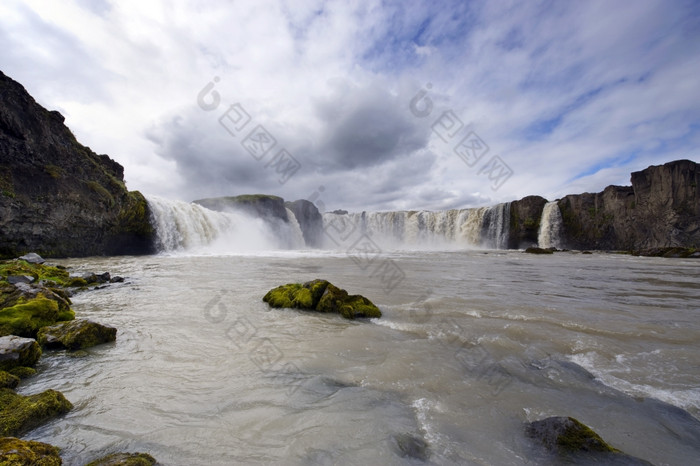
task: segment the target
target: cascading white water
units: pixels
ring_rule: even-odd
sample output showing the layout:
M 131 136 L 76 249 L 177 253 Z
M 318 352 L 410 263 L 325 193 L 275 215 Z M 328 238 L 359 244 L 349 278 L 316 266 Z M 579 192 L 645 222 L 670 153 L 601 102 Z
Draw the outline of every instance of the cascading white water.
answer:
M 287 209 L 290 222 L 279 221 L 273 225 L 259 218 L 255 218 L 241 212 L 219 212 L 208 209 L 197 204 L 149 196 L 147 199 L 151 213 L 151 220 L 156 231 L 156 247 L 159 252 L 177 252 L 187 251 L 197 253 L 215 253 L 224 254 L 288 248 L 299 249 L 304 247 L 303 235 L 294 214 Z
M 542 214 L 538 236 L 538 246 L 541 248 L 561 248 L 561 233 L 563 225 L 563 221 L 560 209 L 558 205 L 558 201 L 553 201 L 545 204 Z
M 427 248 L 436 247 L 484 247 L 502 249 L 508 248 L 510 223 L 510 202 L 490 207 L 471 209 L 456 209 L 435 212 L 425 211 L 368 212 L 344 214 L 327 213 L 323 215 L 324 228 L 329 239 L 326 244 L 330 248 L 347 246 L 362 234 L 366 234 L 376 243 L 382 247 L 400 248 L 411 247 Z

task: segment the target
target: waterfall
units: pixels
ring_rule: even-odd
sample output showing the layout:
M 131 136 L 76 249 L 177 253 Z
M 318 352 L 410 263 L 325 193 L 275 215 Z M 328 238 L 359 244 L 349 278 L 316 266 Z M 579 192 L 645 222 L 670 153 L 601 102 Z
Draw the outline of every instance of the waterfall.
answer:
M 274 223 L 239 212 L 219 212 L 208 209 L 197 204 L 154 197 L 147 198 L 151 214 L 151 220 L 156 232 L 156 247 L 159 252 L 183 252 L 224 254 L 276 249 L 304 248 L 304 241 L 300 227 L 292 212 L 288 210 L 289 223 L 276 218 Z
M 363 234 L 368 235 L 379 247 L 395 249 L 410 248 L 456 248 L 485 247 L 489 248 L 504 249 L 508 247 L 510 224 L 510 202 L 491 207 L 468 209 L 454 209 L 436 212 L 424 211 L 367 212 L 344 214 L 323 213 L 324 230 L 326 234 L 326 246 L 332 248 L 347 248 Z
M 542 214 L 538 236 L 538 246 L 541 248 L 561 248 L 561 234 L 563 223 L 561 212 L 557 201 L 553 201 L 545 204 Z

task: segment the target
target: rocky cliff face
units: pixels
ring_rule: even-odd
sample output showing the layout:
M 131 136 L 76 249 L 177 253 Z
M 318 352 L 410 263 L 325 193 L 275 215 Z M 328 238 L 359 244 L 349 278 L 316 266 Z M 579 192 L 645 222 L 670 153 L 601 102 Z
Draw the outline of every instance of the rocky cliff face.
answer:
M 285 206 L 284 200 L 280 197 L 271 195 L 259 194 L 247 194 L 245 195 L 211 198 L 192 201 L 193 202 L 211 210 L 220 211 L 242 211 L 254 217 L 261 218 L 265 220 L 281 220 L 285 222 L 289 221 Z
M 147 202 L 139 192 L 127 192 L 123 177 L 123 167 L 105 155 L 99 155 L 77 142 L 74 136 L 64 124 L 64 118 L 56 111 L 49 111 L 37 104 L 21 85 L 0 72 L 0 257 L 15 257 L 32 250 L 48 257 L 130 254 L 152 253 L 153 242 Z
M 322 246 L 323 228 L 323 219 L 321 214 L 313 203 L 307 200 L 302 199 L 291 202 L 285 202 L 285 206 L 294 213 L 302 231 L 306 245 L 310 247 L 319 248 Z
M 694 161 L 680 160 L 632 173 L 632 187 L 608 186 L 602 193 L 569 195 L 559 201 L 563 222 L 563 242 L 567 247 L 576 249 L 631 250 L 665 247 L 700 247 L 700 193 L 697 188 L 700 181 L 700 170 Z
M 511 202 L 511 210 L 509 248 L 514 249 L 525 249 L 529 247 L 537 246 L 541 218 L 544 206 L 548 202 L 545 198 L 538 196 L 528 196 L 520 200 Z

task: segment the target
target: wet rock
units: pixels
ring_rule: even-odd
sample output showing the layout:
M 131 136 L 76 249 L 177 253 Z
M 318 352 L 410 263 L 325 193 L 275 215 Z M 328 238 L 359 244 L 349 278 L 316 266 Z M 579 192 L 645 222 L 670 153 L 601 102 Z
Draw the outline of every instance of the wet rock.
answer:
M 21 366 L 20 367 L 16 367 L 9 370 L 8 372 L 12 375 L 16 376 L 20 379 L 25 379 L 32 376 L 36 374 L 36 370 L 34 368 Z
M 115 453 L 89 463 L 85 466 L 150 466 L 156 464 L 156 460 L 151 455 L 144 453 Z
M 10 436 L 19 435 L 53 418 L 68 412 L 73 406 L 60 392 L 53 390 L 47 390 L 38 394 L 27 396 L 19 395 L 7 388 L 2 388 L 0 392 L 0 436 Z
M 554 250 L 550 249 L 545 249 L 537 247 L 529 247 L 523 252 L 531 254 L 553 254 Z
M 62 321 L 74 319 L 74 314 L 68 302 L 59 294 L 48 288 L 43 287 L 33 288 L 26 284 L 18 283 L 13 292 L 3 294 L 0 298 L 0 335 L 17 335 L 25 337 L 35 337 L 38 330 L 43 327 Z
M 400 456 L 404 458 L 406 457 L 418 459 L 422 461 L 427 461 L 430 455 L 427 442 L 423 439 L 409 434 L 397 434 L 392 437 L 393 447 L 394 451 Z
M 119 276 L 115 276 L 110 279 L 110 283 L 122 283 L 125 281 L 123 277 Z
M 0 464 L 7 466 L 28 466 L 32 465 L 49 466 L 59 466 L 63 463 L 59 453 L 59 448 L 45 443 L 28 440 L 23 440 L 12 437 L 0 438 Z
M 586 463 L 637 465 L 651 465 L 648 462 L 628 455 L 607 444 L 596 432 L 573 417 L 552 417 L 526 424 L 526 435 L 540 443 L 548 451 L 576 464 Z
M 34 339 L 21 337 L 13 335 L 0 337 L 0 370 L 6 371 L 18 367 L 25 367 L 35 365 L 41 355 L 41 350 L 38 344 Z
M 106 326 L 90 320 L 84 319 L 80 319 L 45 327 L 39 330 L 37 337 L 40 344 L 49 348 L 65 348 L 71 350 L 79 350 L 91 347 L 100 344 L 114 341 L 116 338 L 117 329 L 110 326 Z
M 27 275 L 12 275 L 7 277 L 7 282 L 14 285 L 14 284 L 21 283 L 27 283 L 27 284 L 35 282 L 35 278 L 31 276 Z
M 43 264 L 45 261 L 41 256 L 35 253 L 31 252 L 32 253 L 29 253 L 19 257 L 20 260 L 23 260 L 31 264 Z
M 329 313 L 337 313 L 348 319 L 353 319 L 358 317 L 377 318 L 381 317 L 381 311 L 368 299 L 360 295 L 350 295 L 344 290 L 337 287 L 325 280 L 316 279 L 302 284 L 295 283 L 285 285 L 272 289 L 263 297 L 263 301 L 276 308 L 294 308 Z
M 13 389 L 17 387 L 20 381 L 20 378 L 16 376 L 4 371 L 0 371 L 0 388 L 6 388 Z
M 105 272 L 101 274 L 99 274 L 97 275 L 98 281 L 101 283 L 105 283 L 110 282 L 111 278 L 111 276 L 109 272 Z
M 313 203 L 304 199 L 291 202 L 285 202 L 285 206 L 292 211 L 300 226 L 306 245 L 310 247 L 321 247 L 323 236 L 323 220 L 321 214 Z

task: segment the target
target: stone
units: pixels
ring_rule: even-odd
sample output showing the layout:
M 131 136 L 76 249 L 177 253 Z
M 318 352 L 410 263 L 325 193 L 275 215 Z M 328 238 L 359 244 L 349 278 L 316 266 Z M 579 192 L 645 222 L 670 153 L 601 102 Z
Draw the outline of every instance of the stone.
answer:
M 36 441 L 27 440 L 23 440 L 13 437 L 0 438 L 0 463 L 4 466 L 58 466 L 62 465 L 62 460 L 59 455 L 60 449 L 52 445 Z
M 0 371 L 0 388 L 4 388 L 15 389 L 19 384 L 20 378 L 8 372 L 4 371 Z
M 115 453 L 91 462 L 85 466 L 150 466 L 156 464 L 156 460 L 151 455 L 144 453 Z
M 35 278 L 31 276 L 27 275 L 12 275 L 7 277 L 7 282 L 14 285 L 14 284 L 21 283 L 27 283 L 27 284 L 35 282 Z
M 306 310 L 314 310 L 319 312 L 340 314 L 347 319 L 364 318 L 378 318 L 382 315 L 380 310 L 368 299 L 360 295 L 349 295 L 347 291 L 339 288 L 325 280 L 316 279 L 303 284 L 293 283 L 280 286 L 271 290 L 263 297 L 263 301 L 276 308 L 296 308 Z
M 0 72 L 0 153 L 2 157 L 2 169 L 0 173 L 0 258 L 13 258 L 30 251 L 45 257 L 80 257 L 97 255 L 144 254 L 154 253 L 154 229 L 150 222 L 148 203 L 138 191 L 130 192 L 125 188 L 123 167 L 105 155 L 99 155 L 79 143 L 58 112 L 50 112 L 38 104 L 20 84 Z
M 13 436 L 22 434 L 36 427 L 53 418 L 68 412 L 73 406 L 60 392 L 53 390 L 47 390 L 41 393 L 27 396 L 19 395 L 7 388 L 1 388 L 0 393 L 0 436 Z
M 537 247 L 529 247 L 523 252 L 531 254 L 541 254 L 539 255 L 546 254 L 553 254 L 554 250 L 552 249 L 545 249 Z
M 566 463 L 579 464 L 618 464 L 647 466 L 651 463 L 628 455 L 607 444 L 594 430 L 572 417 L 551 417 L 529 423 L 525 427 L 526 435 L 541 444 L 547 451 L 564 459 Z
M 34 264 L 43 264 L 45 261 L 41 256 L 37 254 L 32 252 L 19 257 L 20 260 L 23 260 L 29 263 Z
M 37 336 L 38 343 L 48 348 L 64 348 L 70 350 L 80 350 L 116 340 L 117 329 L 110 326 L 106 326 L 90 320 L 84 319 L 77 319 L 72 321 L 61 323 L 51 326 L 45 327 L 40 329 Z
M 403 433 L 405 434 L 397 434 L 392 436 L 394 451 L 400 456 L 404 458 L 414 458 L 423 461 L 428 461 L 430 454 L 427 442 L 422 438 L 412 435 Z
M 0 337 L 0 370 L 7 371 L 19 367 L 25 367 L 34 366 L 39 359 L 42 353 L 39 345 L 34 339 L 21 337 L 13 335 Z

